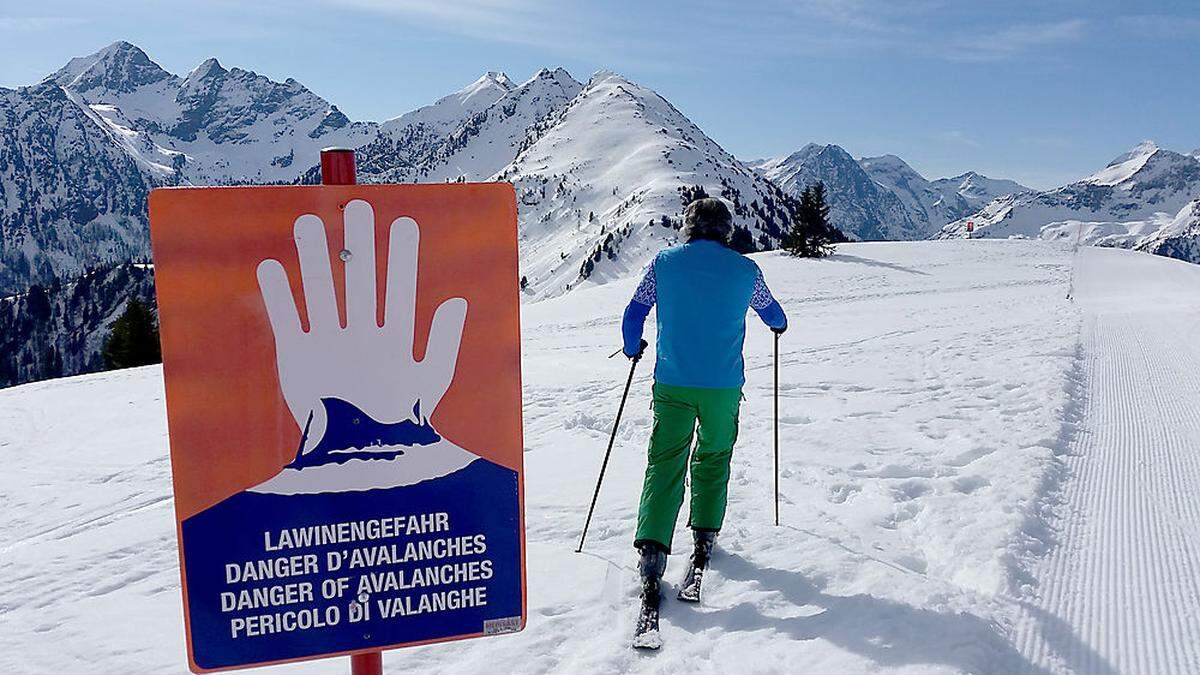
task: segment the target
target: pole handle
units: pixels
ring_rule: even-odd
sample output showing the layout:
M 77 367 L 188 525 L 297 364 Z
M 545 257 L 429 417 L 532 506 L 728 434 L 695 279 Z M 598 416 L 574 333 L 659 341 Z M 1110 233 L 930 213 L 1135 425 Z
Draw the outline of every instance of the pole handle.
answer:
M 648 343 L 645 339 L 641 339 L 640 342 L 639 352 L 634 356 L 629 358 L 636 362 L 641 359 L 644 354 L 644 352 L 648 345 Z M 610 354 L 608 358 L 611 359 L 618 355 L 623 353 L 624 349 L 622 347 Z

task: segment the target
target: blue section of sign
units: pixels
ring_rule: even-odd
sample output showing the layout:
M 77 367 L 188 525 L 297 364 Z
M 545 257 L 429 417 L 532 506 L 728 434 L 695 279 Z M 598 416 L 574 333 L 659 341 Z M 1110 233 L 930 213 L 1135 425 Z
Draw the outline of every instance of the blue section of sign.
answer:
M 517 618 L 522 614 L 522 589 L 518 479 L 514 471 L 479 458 L 455 473 L 409 486 L 354 492 L 285 495 L 242 492 L 182 522 L 187 591 L 194 660 L 201 668 L 212 669 L 482 633 L 485 620 Z M 374 540 L 267 550 L 263 532 L 270 533 L 272 546 L 279 546 L 279 531 L 355 521 L 425 516 L 426 523 L 436 520 L 437 513 L 446 513 L 447 529 Z M 378 589 L 369 597 L 370 618 L 351 623 L 348 608 L 357 595 L 359 579 L 366 573 L 402 572 L 407 583 L 444 565 L 457 566 L 456 571 L 436 570 L 432 574 L 458 574 L 463 580 L 406 588 Z M 468 539 L 467 550 L 478 550 L 475 535 L 483 535 L 486 551 L 431 559 L 390 562 L 404 555 L 409 543 Z M 284 557 L 286 561 L 267 564 L 273 573 L 288 572 L 283 578 L 229 582 L 227 564 L 255 563 L 253 569 L 263 571 L 257 561 L 275 561 Z M 355 551 L 374 564 L 359 569 L 328 570 L 328 551 Z M 321 596 L 322 581 L 350 576 L 347 596 L 330 601 Z M 268 607 L 229 609 L 228 604 L 237 600 L 252 603 L 269 595 L 263 589 L 291 584 L 294 602 L 288 602 L 286 589 L 275 590 Z M 379 603 L 400 597 L 391 607 L 403 606 L 407 615 L 383 618 Z M 420 612 L 422 595 L 431 607 L 440 600 L 460 607 Z M 234 619 L 258 621 L 254 636 L 244 624 L 235 638 Z M 314 627 L 276 630 L 298 621 L 312 623 Z M 490 561 L 489 579 L 479 578 L 482 561 Z M 328 624 L 328 607 L 337 607 L 338 622 Z M 311 583 L 312 601 L 304 601 L 304 583 Z M 312 571 L 306 555 L 316 555 L 316 571 Z M 298 615 L 315 607 L 317 614 Z

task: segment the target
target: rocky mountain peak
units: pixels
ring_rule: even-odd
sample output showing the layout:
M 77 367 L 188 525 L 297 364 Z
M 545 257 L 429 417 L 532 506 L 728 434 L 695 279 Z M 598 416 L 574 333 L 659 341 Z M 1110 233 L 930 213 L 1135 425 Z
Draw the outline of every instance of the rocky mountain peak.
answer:
M 1153 140 L 1145 140 L 1130 150 L 1111 161 L 1104 169 L 1086 178 L 1082 182 L 1091 183 L 1097 185 L 1111 186 L 1128 180 L 1140 171 L 1152 157 L 1158 153 L 1160 148 Z
M 857 160 L 864 168 L 869 167 L 881 170 L 888 170 L 916 174 L 917 172 L 901 158 L 893 154 L 886 154 L 873 157 L 862 157 Z
M 63 87 L 80 92 L 88 92 L 98 89 L 122 93 L 128 93 L 144 86 L 176 78 L 150 59 L 143 50 L 126 41 L 118 41 L 90 55 L 71 59 L 68 64 L 47 79 Z
M 515 88 L 515 84 L 505 73 L 496 71 L 488 71 L 473 82 L 452 95 L 460 100 L 460 102 L 465 102 L 470 99 L 481 97 L 498 97 Z
M 221 77 L 229 73 L 219 62 L 216 58 L 208 58 L 191 71 L 186 78 L 185 83 L 194 83 Z
M 552 70 L 547 68 L 543 68 L 539 70 L 528 80 L 520 86 L 525 87 L 535 82 L 551 83 L 561 87 L 573 89 L 577 92 L 583 85 L 574 79 L 569 72 L 560 67 Z

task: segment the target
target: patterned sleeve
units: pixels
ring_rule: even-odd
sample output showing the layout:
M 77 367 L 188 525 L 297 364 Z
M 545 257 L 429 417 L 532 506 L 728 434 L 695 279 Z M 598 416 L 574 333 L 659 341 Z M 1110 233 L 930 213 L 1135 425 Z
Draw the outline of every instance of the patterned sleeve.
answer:
M 750 304 L 751 308 L 758 310 L 762 310 L 770 306 L 775 299 L 766 284 L 761 268 L 757 273 L 753 293 L 751 297 Z
M 656 302 L 656 280 L 655 265 L 656 259 L 648 267 L 633 296 L 632 301 L 652 308 Z

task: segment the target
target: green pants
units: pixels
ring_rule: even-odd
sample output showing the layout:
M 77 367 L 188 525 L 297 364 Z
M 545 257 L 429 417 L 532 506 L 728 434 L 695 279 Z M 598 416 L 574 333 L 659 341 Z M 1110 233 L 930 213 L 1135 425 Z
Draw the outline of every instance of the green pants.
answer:
M 649 446 L 648 461 L 639 509 L 635 546 L 651 540 L 670 550 L 676 520 L 684 497 L 684 479 L 690 456 L 691 496 L 689 525 L 696 529 L 719 530 L 726 510 L 732 449 L 737 437 L 741 388 L 715 389 L 684 387 L 655 383 L 653 387 L 654 423 Z M 697 443 L 692 451 L 693 438 L 698 422 Z

